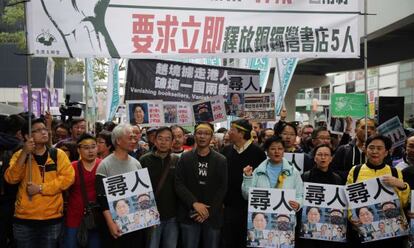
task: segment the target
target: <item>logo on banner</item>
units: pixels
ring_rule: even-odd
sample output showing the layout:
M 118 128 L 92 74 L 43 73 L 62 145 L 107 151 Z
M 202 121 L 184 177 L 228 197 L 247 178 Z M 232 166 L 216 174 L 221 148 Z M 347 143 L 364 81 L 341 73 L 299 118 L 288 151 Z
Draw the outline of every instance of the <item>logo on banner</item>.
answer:
M 42 30 L 43 32 L 36 37 L 36 41 L 44 45 L 45 46 L 51 46 L 53 42 L 56 42 L 56 38 L 49 32 L 49 30 L 46 31 Z

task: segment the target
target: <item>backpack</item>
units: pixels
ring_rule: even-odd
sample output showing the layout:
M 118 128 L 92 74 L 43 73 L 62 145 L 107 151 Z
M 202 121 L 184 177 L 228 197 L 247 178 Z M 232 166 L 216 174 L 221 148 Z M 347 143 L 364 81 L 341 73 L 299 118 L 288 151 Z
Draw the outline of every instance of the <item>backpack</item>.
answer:
M 362 166 L 362 164 L 358 165 L 356 165 L 353 173 L 353 183 L 355 183 L 356 182 L 360 171 Z M 396 168 L 391 166 L 388 166 L 391 168 L 391 172 L 392 176 L 398 178 L 398 172 Z

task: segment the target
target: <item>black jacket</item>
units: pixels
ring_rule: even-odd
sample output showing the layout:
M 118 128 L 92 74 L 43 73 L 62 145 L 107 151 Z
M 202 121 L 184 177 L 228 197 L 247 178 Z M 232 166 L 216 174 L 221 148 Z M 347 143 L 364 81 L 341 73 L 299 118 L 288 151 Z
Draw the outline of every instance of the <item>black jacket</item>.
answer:
M 302 175 L 302 178 L 303 182 L 307 182 L 324 184 L 343 185 L 345 184 L 345 182 L 338 174 L 334 172 L 330 169 L 326 172 L 324 172 L 319 169 L 315 167 L 310 170 L 306 172 Z
M 331 168 L 342 177 L 342 179 L 346 181 L 349 172 L 352 167 L 360 164 L 365 163 L 366 158 L 364 153 L 361 153 L 356 145 L 356 138 L 348 144 L 340 146 L 337 149 L 331 164 Z
M 202 190 L 199 184 L 198 167 L 198 159 L 197 150 L 193 149 L 192 151 L 187 151 L 183 153 L 178 163 L 176 171 L 175 184 L 176 192 L 179 198 L 178 205 L 178 213 L 177 218 L 179 222 L 190 224 L 191 223 L 195 223 L 190 217 L 190 211 L 193 210 L 192 203 L 199 202 L 201 198 L 206 199 L 203 203 L 209 206 L 209 217 L 204 223 L 214 228 L 221 228 L 223 218 L 222 207 L 224 198 L 227 191 L 227 162 L 224 156 L 211 149 L 208 160 L 207 178 L 207 182 L 203 196 Z
M 165 220 L 171 218 L 176 217 L 177 211 L 177 197 L 175 193 L 175 178 L 176 162 L 178 159 L 176 155 L 172 154 L 168 155 L 170 156 L 163 159 L 156 155 L 154 151 L 144 154 L 140 159 L 140 161 L 142 168 L 147 168 L 149 173 L 156 200 L 158 210 L 160 214 L 160 219 Z M 168 173 L 166 178 L 157 195 L 157 193 L 159 182 L 166 167 L 164 166 L 169 166 Z M 172 158 L 172 156 L 176 157 L 174 161 Z

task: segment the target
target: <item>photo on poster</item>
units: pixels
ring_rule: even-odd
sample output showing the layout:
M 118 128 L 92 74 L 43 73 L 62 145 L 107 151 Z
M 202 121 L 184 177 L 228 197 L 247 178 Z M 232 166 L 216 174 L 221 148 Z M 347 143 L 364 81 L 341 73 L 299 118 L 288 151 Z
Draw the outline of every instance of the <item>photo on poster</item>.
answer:
M 302 212 L 302 221 L 300 235 L 301 238 L 322 240 L 329 241 L 346 242 L 346 210 L 341 209 L 321 208 L 313 206 L 304 206 Z
M 337 134 L 341 134 L 345 132 L 346 124 L 345 118 L 342 118 L 330 117 L 329 122 L 329 128 L 331 132 L 332 133 Z
M 140 103 L 134 102 L 127 102 L 127 110 L 129 123 L 132 125 L 136 125 L 147 124 L 149 123 L 148 103 L 138 102 Z
M 212 110 L 211 103 L 210 101 L 207 101 L 203 102 L 193 105 L 194 116 L 195 120 L 196 123 L 205 122 L 210 122 L 214 121 Z
M 177 104 L 173 104 L 165 103 L 163 105 L 164 119 L 164 123 L 167 125 L 171 124 L 175 124 L 178 122 L 177 115 L 178 110 L 177 109 Z
M 134 196 L 120 199 L 109 202 L 110 211 L 113 219 L 120 228 L 123 233 L 127 233 L 136 230 L 142 229 L 151 226 L 156 225 L 160 223 L 159 213 L 157 209 L 153 192 L 149 192 Z
M 358 228 L 359 235 L 362 242 L 366 242 L 408 235 L 409 231 L 409 226 L 400 208 L 400 204 L 399 200 L 394 200 L 386 202 L 374 204 L 357 208 L 352 210 L 352 215 L 356 217 L 355 219 L 360 222 L 360 226 Z
M 355 226 L 358 232 L 361 242 L 368 242 L 402 236 L 408 235 L 409 231 L 409 225 L 401 207 L 399 198 L 393 187 L 387 185 L 382 182 L 383 178 L 381 177 L 371 179 L 347 185 L 345 187 L 346 196 L 348 201 L 351 212 L 350 218 L 352 218 L 356 224 Z
M 295 239 L 293 230 L 294 226 L 293 224 L 296 217 L 295 214 L 275 214 L 259 212 L 249 212 L 248 217 L 248 225 L 246 247 L 280 247 L 293 248 Z
M 228 95 L 226 101 L 226 107 L 227 115 L 235 116 L 239 117 L 243 116 L 245 98 L 243 93 L 233 92 L 232 93 L 228 93 Z

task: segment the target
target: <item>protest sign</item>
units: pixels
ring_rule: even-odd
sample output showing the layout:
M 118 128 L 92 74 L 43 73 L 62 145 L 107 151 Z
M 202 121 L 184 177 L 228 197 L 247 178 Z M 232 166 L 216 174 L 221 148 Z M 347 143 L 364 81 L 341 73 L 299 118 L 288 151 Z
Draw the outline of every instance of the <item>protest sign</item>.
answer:
M 126 101 L 127 111 L 127 118 L 132 125 L 136 125 L 137 124 L 143 127 L 148 126 L 162 126 L 164 123 L 162 101 L 153 100 L 151 101 Z
M 392 142 L 392 148 L 399 147 L 397 146 L 403 145 L 406 139 L 406 135 L 404 131 L 403 127 L 399 120 L 398 116 L 394 116 L 394 117 L 381 124 L 377 129 L 378 133 L 382 135 L 386 136 L 390 138 Z
M 386 185 L 382 182 L 382 178 L 378 177 L 365 181 L 347 185 L 345 189 L 347 199 L 352 216 L 351 217 L 354 221 L 360 223 L 356 226 L 358 231 L 361 242 L 367 242 L 407 235 L 409 231 L 409 227 L 406 218 L 402 211 L 400 201 L 397 194 L 392 187 Z
M 288 160 L 292 165 L 293 166 L 301 173 L 299 174 L 303 174 L 304 170 L 304 158 L 305 154 L 303 153 L 289 153 L 285 152 L 284 154 L 284 158 Z
M 332 117 L 349 117 L 347 116 L 358 118 L 364 117 L 365 115 L 366 94 L 354 93 L 335 93 L 331 95 L 331 101 L 330 108 Z
M 358 57 L 360 48 L 358 30 L 359 5 L 357 0 L 333 1 L 328 4 L 323 1 L 226 1 L 197 0 L 191 1 L 135 0 L 87 1 L 77 4 L 73 1 L 42 0 L 27 2 L 27 21 L 29 53 L 43 57 L 73 57 L 152 58 L 188 58 L 225 57 L 232 58 L 265 57 Z
M 304 201 L 302 211 L 302 221 L 300 234 L 300 238 L 331 241 L 338 242 L 346 242 L 347 218 L 347 202 L 344 189 L 344 186 L 323 184 L 310 183 L 304 182 Z
M 292 78 L 299 59 L 295 58 L 277 58 L 276 61 L 275 73 L 273 78 L 273 82 L 272 91 L 275 95 L 275 105 L 276 103 L 275 112 L 278 116 L 282 108 L 285 96 L 289 87 L 290 82 Z
M 102 179 L 103 181 L 108 202 L 108 203 L 112 218 L 119 227 L 123 234 L 160 224 L 160 220 L 150 179 L 147 168 L 126 173 Z
M 345 132 L 345 128 L 346 123 L 345 118 L 330 117 L 329 120 L 329 124 L 328 126 L 331 133 L 336 134 L 341 134 Z
M 247 247 L 279 247 L 292 248 L 294 247 L 295 233 L 295 211 L 290 206 L 288 202 L 291 201 L 295 201 L 295 190 L 287 189 L 261 188 L 250 188 L 249 191 L 248 208 Z
M 183 126 L 184 125 L 192 125 L 193 123 L 192 111 L 192 107 L 190 103 L 180 102 L 163 102 L 164 123 L 167 125 L 173 125 L 175 124 Z
M 410 237 L 411 235 L 410 239 L 413 240 L 414 240 L 414 219 L 410 219 Z M 414 212 L 414 190 L 411 190 L 411 204 L 410 208 L 411 212 Z
M 262 122 L 267 121 L 275 121 L 275 98 L 273 93 L 267 93 L 263 94 L 244 94 L 244 117 L 249 119 L 258 121 Z
M 172 61 L 156 60 L 129 60 L 127 74 L 125 96 L 125 100 L 139 100 L 148 99 L 170 101 L 179 101 L 192 102 L 218 95 L 222 96 L 227 95 L 228 90 L 237 93 L 251 92 L 260 93 L 259 70 L 254 70 L 214 66 L 210 66 Z
M 217 96 L 211 98 L 193 103 L 192 106 L 193 114 L 195 123 L 204 122 L 209 122 L 213 123 L 225 121 L 227 120 L 226 109 L 225 110 L 224 100 L 222 96 Z

